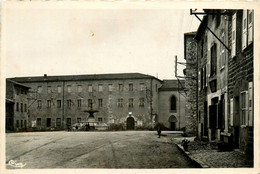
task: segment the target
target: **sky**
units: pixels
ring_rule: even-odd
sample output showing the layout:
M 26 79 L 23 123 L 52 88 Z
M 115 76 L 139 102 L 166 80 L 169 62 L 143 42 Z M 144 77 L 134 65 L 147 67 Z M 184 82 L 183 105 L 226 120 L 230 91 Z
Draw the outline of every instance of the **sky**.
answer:
M 42 8 L 31 5 L 30 8 L 16 7 L 8 7 L 3 10 L 2 36 L 4 44 L 5 72 L 5 77 L 41 76 L 45 74 L 52 75 L 102 74 L 105 73 L 130 73 L 137 72 L 154 76 L 160 79 L 174 79 L 175 63 L 175 55 L 177 55 L 179 60 L 183 62 L 184 50 L 184 33 L 198 30 L 199 22 L 194 16 L 190 16 L 189 9 L 103 9 L 75 8 L 77 7 L 62 8 Z M 183 66 L 178 68 L 178 75 L 182 74 Z

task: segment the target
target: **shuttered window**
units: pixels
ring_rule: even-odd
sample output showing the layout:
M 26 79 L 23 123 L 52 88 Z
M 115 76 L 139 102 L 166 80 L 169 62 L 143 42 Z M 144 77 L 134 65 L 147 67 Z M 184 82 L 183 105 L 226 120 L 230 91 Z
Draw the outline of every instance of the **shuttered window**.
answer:
M 225 64 L 226 64 L 225 49 L 226 49 L 223 44 L 220 44 L 220 69 L 224 68 Z M 221 39 L 224 44 L 225 42 L 225 33 L 223 32 L 221 36 Z
M 216 75 L 217 61 L 217 50 L 216 50 L 217 48 L 215 42 L 211 48 L 211 52 L 210 67 L 210 74 L 211 76 Z
M 251 82 L 249 82 L 248 91 L 248 126 L 253 126 L 253 83 Z
M 233 126 L 234 126 L 234 105 L 233 98 L 231 98 L 230 101 L 230 125 Z
M 236 14 L 237 13 L 233 14 L 232 19 L 232 42 L 231 43 L 232 45 L 231 48 L 232 46 L 231 51 L 231 55 L 233 58 L 236 54 Z
M 248 45 L 253 42 L 253 10 L 249 10 L 248 13 Z
M 244 126 L 248 125 L 248 92 L 246 91 L 242 92 L 241 93 L 241 101 L 240 105 L 241 119 L 241 125 L 246 125 Z
M 201 71 L 198 71 L 198 89 L 200 92 L 201 88 Z
M 242 27 L 242 49 L 245 49 L 247 45 L 247 26 L 248 28 L 247 23 L 247 10 L 243 10 L 243 14 Z

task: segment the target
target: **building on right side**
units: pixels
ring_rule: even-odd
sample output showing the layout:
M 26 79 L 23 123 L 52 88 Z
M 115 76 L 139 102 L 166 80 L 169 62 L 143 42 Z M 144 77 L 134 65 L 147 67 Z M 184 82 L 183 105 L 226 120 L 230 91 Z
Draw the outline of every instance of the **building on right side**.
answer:
M 253 18 L 254 14 L 254 10 L 219 10 L 207 9 L 200 13 L 191 10 L 191 14 L 198 18 L 201 22 L 194 38 L 197 43 L 197 72 L 198 70 L 197 79 L 198 84 L 197 95 L 198 109 L 197 114 L 198 132 L 198 138 L 210 141 L 219 141 L 225 143 L 227 146 L 239 149 L 253 158 L 253 147 L 254 103 L 253 96 L 254 92 L 253 87 L 254 81 L 253 58 L 254 60 L 253 45 L 254 34 L 253 30 L 254 22 Z M 203 17 L 197 16 L 203 13 Z
M 253 157 L 253 133 L 254 115 L 253 117 L 254 107 L 253 93 L 254 75 L 253 65 L 254 57 L 254 46 L 253 42 L 254 32 L 253 30 L 254 22 L 253 18 L 254 14 L 253 10 L 237 10 L 232 12 L 229 22 L 229 46 L 231 49 L 231 54 L 229 55 L 228 64 L 229 67 L 228 72 L 228 94 L 230 111 L 229 124 L 229 130 L 232 135 L 232 140 L 234 148 L 238 148 Z

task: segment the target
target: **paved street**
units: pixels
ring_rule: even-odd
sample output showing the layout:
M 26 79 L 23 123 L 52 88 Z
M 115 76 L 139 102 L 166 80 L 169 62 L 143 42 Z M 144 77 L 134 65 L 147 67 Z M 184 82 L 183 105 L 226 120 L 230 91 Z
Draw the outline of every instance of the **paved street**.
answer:
M 123 131 L 121 132 L 42 132 L 20 133 L 10 133 L 6 134 L 6 158 L 7 168 L 9 169 L 16 168 L 7 164 L 11 160 L 16 160 L 16 163 L 27 164 L 22 168 L 193 168 L 197 166 L 189 159 L 177 148 L 173 142 L 173 138 L 181 135 L 179 134 L 165 134 L 159 139 L 155 132 L 149 131 Z

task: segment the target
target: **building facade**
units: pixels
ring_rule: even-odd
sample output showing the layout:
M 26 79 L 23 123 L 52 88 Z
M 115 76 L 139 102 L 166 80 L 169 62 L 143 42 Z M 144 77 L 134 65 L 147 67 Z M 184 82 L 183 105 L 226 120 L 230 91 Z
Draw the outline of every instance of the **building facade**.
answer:
M 29 124 L 28 109 L 28 92 L 30 87 L 27 86 L 23 84 L 7 79 L 6 82 L 6 130 L 9 131 L 14 131 L 12 130 L 19 131 L 23 131 L 27 129 Z
M 87 121 L 89 115 L 86 111 L 92 109 L 99 111 L 94 114 L 96 121 L 110 125 L 122 125 L 126 129 L 132 129 L 145 128 L 150 129 L 154 127 L 158 120 L 163 120 L 159 114 L 159 90 L 163 83 L 164 82 L 152 76 L 136 73 L 126 73 L 124 74 L 108 74 L 88 75 L 66 76 L 49 76 L 45 75 L 40 77 L 28 77 L 12 78 L 12 80 L 30 87 L 29 96 L 29 103 L 28 114 L 30 119 L 29 122 L 29 126 L 34 130 L 61 130 L 65 129 L 73 124 L 83 121 Z
M 172 130 L 184 130 L 186 125 L 185 121 L 186 117 L 185 108 L 185 94 L 180 90 L 181 88 L 177 80 L 163 80 L 162 86 L 159 89 L 159 115 L 158 122 L 171 129 Z M 182 84 L 185 85 L 185 81 L 181 81 Z
M 229 45 L 232 49 L 231 54 L 228 61 L 229 69 L 228 74 L 228 88 L 229 92 L 230 112 L 229 132 L 233 135 L 232 139 L 235 148 L 239 148 L 251 156 L 253 156 L 253 146 L 254 104 L 253 94 L 254 80 L 254 72 L 253 68 L 254 54 L 254 43 L 253 45 L 254 37 L 254 10 L 237 10 L 232 12 L 232 16 L 229 22 Z
M 198 55 L 198 137 L 207 139 L 210 141 L 222 141 L 249 154 L 253 152 L 253 10 L 204 10 L 205 14 L 198 29 L 196 36 Z

